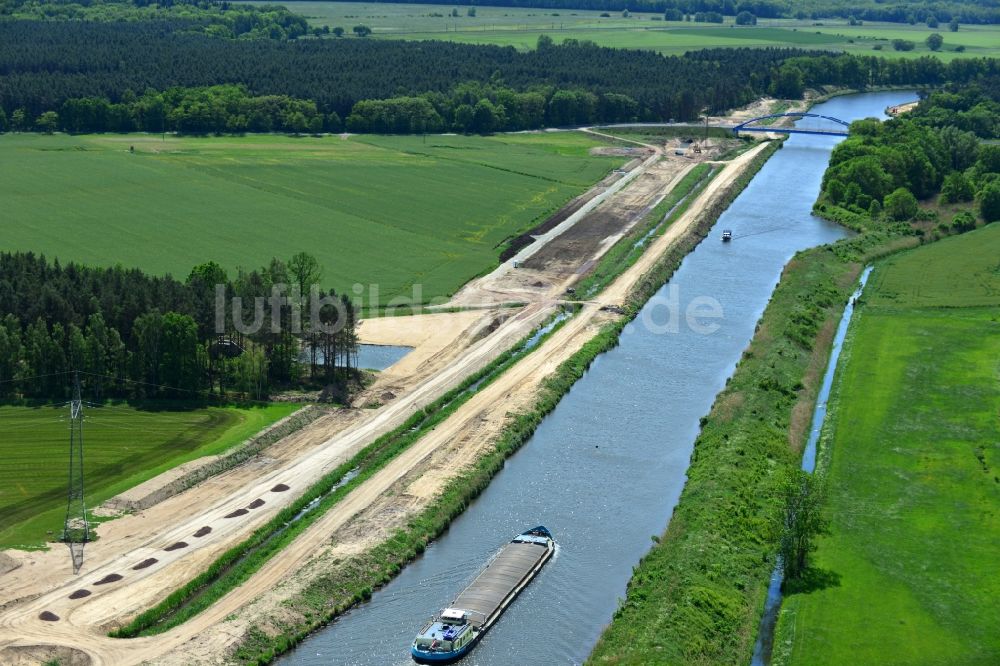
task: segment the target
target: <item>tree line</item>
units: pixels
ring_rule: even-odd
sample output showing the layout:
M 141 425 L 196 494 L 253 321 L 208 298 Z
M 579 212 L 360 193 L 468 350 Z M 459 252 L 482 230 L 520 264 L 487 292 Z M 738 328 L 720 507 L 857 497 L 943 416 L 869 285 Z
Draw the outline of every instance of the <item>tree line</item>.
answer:
M 918 201 L 936 199 L 941 204 L 965 204 L 952 220 L 944 220 L 941 225 L 948 230 L 963 231 L 976 227 L 975 209 L 985 222 L 1000 221 L 1000 145 L 982 141 L 1000 139 L 1000 77 L 991 77 L 970 85 L 949 85 L 946 90 L 932 93 L 913 110 L 885 122 L 869 119 L 852 122 L 849 137 L 835 148 L 823 180 L 819 206 L 831 206 L 875 220 L 903 221 L 932 214 L 920 210 Z
M 911 0 L 907 2 L 889 3 L 875 0 L 490 0 L 489 6 L 565 10 L 633 11 L 638 12 L 665 13 L 667 20 L 679 20 L 698 13 L 734 16 L 745 11 L 761 18 L 795 18 L 799 19 L 848 18 L 901 23 L 924 23 L 932 16 L 944 24 L 956 18 L 963 23 L 1000 23 L 1000 9 L 995 2 L 984 2 L 980 0 Z M 451 4 L 461 6 L 481 4 L 478 0 L 459 0 Z M 412 0 L 417 4 L 442 4 L 437 0 Z M 377 2 L 392 2 L 395 0 L 373 0 Z
M 67 99 L 56 112 L 43 113 L 35 120 L 34 127 L 25 114 L 9 119 L 10 129 L 17 131 L 36 129 L 43 131 L 61 130 L 68 132 L 163 132 L 168 131 L 192 134 L 260 132 L 315 133 L 341 130 L 342 122 L 335 112 L 325 114 L 319 111 L 315 101 L 295 99 L 285 95 L 251 95 L 243 85 L 228 84 L 216 86 L 189 88 L 175 87 L 162 92 L 148 90 L 140 96 L 126 94 L 118 104 L 99 97 Z
M 54 21 L 91 21 L 114 22 L 168 19 L 185 24 L 187 30 L 201 32 L 216 37 L 232 39 L 294 39 L 310 33 L 323 35 L 323 30 L 310 30 L 306 18 L 293 13 L 281 6 L 267 5 L 234 4 L 224 0 L 162 0 L 155 2 L 148 0 L 89 0 L 78 2 L 57 2 L 42 0 L 0 0 L 0 17 Z
M 172 88 L 162 93 L 150 90 L 140 96 L 126 95 L 122 102 L 112 103 L 102 98 L 92 97 L 66 100 L 57 111 L 45 111 L 32 120 L 24 109 L 15 109 L 9 119 L 0 108 L 0 131 L 85 132 L 175 132 L 189 134 L 280 132 L 296 134 L 349 131 L 355 133 L 413 133 L 451 131 L 482 133 L 601 122 L 628 122 L 639 118 L 639 104 L 628 96 L 610 92 L 598 95 L 582 90 L 559 90 L 543 86 L 522 94 L 504 86 L 469 82 L 457 86 L 447 94 L 427 92 L 420 96 L 358 101 L 344 122 L 336 112 L 322 113 L 314 101 L 294 99 L 285 95 L 251 95 L 243 85 L 232 84 L 195 88 Z M 678 115 L 692 118 L 697 110 L 692 107 Z
M 262 41 L 221 40 L 180 30 L 173 22 L 93 23 L 68 24 L 18 21 L 0 24 L 0 128 L 21 130 L 237 132 L 278 131 L 430 132 L 443 130 L 481 132 L 603 122 L 693 120 L 706 110 L 714 112 L 740 106 L 768 92 L 787 98 L 801 97 L 804 87 L 833 84 L 862 88 L 874 85 L 937 85 L 947 80 L 961 82 L 997 72 L 997 60 L 958 59 L 946 64 L 930 57 L 892 60 L 871 56 L 821 55 L 797 49 L 707 49 L 673 57 L 644 51 L 606 48 L 571 39 L 557 46 L 544 34 L 535 50 L 521 53 L 510 47 L 386 40 L 332 40 Z
M 921 23 L 948 23 L 953 20 L 968 24 L 991 24 L 1000 23 L 1000 7 L 994 1 L 984 2 L 980 0 L 912 0 L 905 2 L 882 2 L 878 0 L 799 0 L 789 4 L 789 8 L 783 16 L 805 19 L 837 18 L 912 24 Z
M 955 59 L 947 64 L 932 56 L 893 59 L 876 56 L 841 54 L 814 54 L 806 57 L 793 57 L 784 61 L 776 68 L 771 77 L 770 93 L 783 98 L 800 98 L 805 88 L 827 85 L 838 85 L 860 90 L 875 86 L 890 86 L 913 85 L 940 86 L 950 82 L 956 85 L 962 85 L 979 79 L 1000 76 L 1000 60 L 992 58 Z
M 265 398 L 273 388 L 342 385 L 353 376 L 357 358 L 356 309 L 347 297 L 309 287 L 321 281 L 322 271 L 315 258 L 303 252 L 286 261 L 272 259 L 266 267 L 248 271 L 240 269 L 232 280 L 215 262 L 195 267 L 186 281 L 148 275 L 137 269 L 87 267 L 71 263 L 64 265 L 31 253 L 0 253 L 0 399 L 62 399 L 68 394 L 67 372 L 80 371 L 84 385 L 96 401 L 110 397 L 135 398 L 191 398 L 208 395 Z

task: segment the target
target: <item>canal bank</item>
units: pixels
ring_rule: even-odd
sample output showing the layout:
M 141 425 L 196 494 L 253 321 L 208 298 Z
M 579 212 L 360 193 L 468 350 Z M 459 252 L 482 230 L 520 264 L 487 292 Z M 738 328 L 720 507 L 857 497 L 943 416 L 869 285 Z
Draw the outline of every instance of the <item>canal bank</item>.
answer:
M 405 648 L 423 620 L 460 588 L 482 557 L 527 524 L 546 522 L 560 543 L 561 552 L 476 650 L 474 663 L 507 663 L 514 658 L 533 663 L 571 663 L 582 660 L 613 613 L 634 565 L 650 546 L 649 536 L 661 531 L 680 492 L 699 421 L 735 366 L 769 297 L 784 263 L 799 249 L 843 237 L 845 231 L 808 215 L 834 140 L 795 137 L 770 161 L 717 225 L 734 229 L 735 242 L 725 246 L 711 238 L 686 258 L 668 286 L 649 303 L 621 335 L 622 345 L 597 359 L 589 371 L 543 423 L 525 448 L 511 459 L 484 493 L 419 560 L 362 606 L 314 636 L 288 658 L 294 663 L 320 663 L 334 655 L 343 663 L 393 663 L 407 656 Z M 725 315 L 711 336 L 682 325 L 674 332 L 668 316 L 676 300 L 685 309 L 699 296 L 717 299 Z M 539 623 L 544 623 L 546 641 L 525 643 L 523 636 L 537 634 Z M 861 114 L 876 113 L 888 104 L 874 99 Z M 771 168 L 786 155 L 782 169 Z

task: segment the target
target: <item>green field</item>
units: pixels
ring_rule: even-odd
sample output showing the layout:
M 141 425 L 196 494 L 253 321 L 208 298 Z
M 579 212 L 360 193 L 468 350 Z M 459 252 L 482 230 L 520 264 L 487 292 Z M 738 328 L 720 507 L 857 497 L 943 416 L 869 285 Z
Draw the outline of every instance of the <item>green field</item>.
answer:
M 181 463 L 206 455 L 218 454 L 248 438 L 268 425 L 298 409 L 300 404 L 279 403 L 259 408 L 219 407 L 156 411 L 119 405 L 85 408 L 84 434 L 85 456 L 84 470 L 87 506 L 92 507 L 115 495 Z M 59 538 L 65 514 L 69 446 L 68 407 L 20 407 L 0 406 L 0 427 L 5 435 L 0 442 L 0 548 L 42 546 L 46 541 Z
M 1000 578 L 996 574 L 1000 523 L 1000 223 L 896 256 L 877 266 L 844 347 L 821 443 L 821 468 L 828 473 L 831 535 L 822 539 L 813 562 L 825 583 L 808 593 L 787 596 L 780 616 L 774 664 L 1000 664 Z
M 257 268 L 275 256 L 285 259 L 302 250 L 315 254 L 323 267 L 326 285 L 350 294 L 352 285 L 377 285 L 381 303 L 401 294 L 410 297 L 412 284 L 422 285 L 422 299 L 451 294 L 469 279 L 495 266 L 504 240 L 526 230 L 623 163 L 625 159 L 589 155 L 597 141 L 579 133 L 562 132 L 478 137 L 455 136 L 411 137 L 354 136 L 294 137 L 266 135 L 196 138 L 144 135 L 86 136 L 0 135 L 0 199 L 3 203 L 4 227 L 0 250 L 30 250 L 68 261 L 105 266 L 119 264 L 184 279 L 199 262 L 216 261 L 234 274 L 236 267 Z
M 433 39 L 482 44 L 507 45 L 523 50 L 534 48 L 539 35 L 548 34 L 557 42 L 569 39 L 590 40 L 602 46 L 647 49 L 667 54 L 678 54 L 699 48 L 784 46 L 891 56 L 910 57 L 932 54 L 923 42 L 932 31 L 944 35 L 945 47 L 935 55 L 946 60 L 958 56 L 1000 55 L 1000 26 L 962 26 L 957 33 L 949 32 L 946 23 L 933 31 L 922 24 L 867 23 L 861 26 L 849 26 L 846 20 L 826 19 L 821 21 L 781 19 L 759 21 L 758 26 L 735 26 L 730 16 L 723 25 L 662 21 L 662 14 L 634 13 L 625 19 L 620 12 L 607 12 L 611 16 L 601 17 L 602 11 L 476 6 L 476 17 L 467 16 L 465 7 L 458 7 L 459 17 L 451 17 L 452 5 L 429 5 L 298 1 L 282 3 L 294 12 L 306 16 L 314 26 L 344 27 L 349 35 L 354 25 L 363 24 L 372 28 L 377 38 Z M 914 52 L 895 52 L 890 43 L 893 38 L 902 38 L 918 43 Z M 959 45 L 967 47 L 965 53 L 956 53 L 953 48 Z M 874 45 L 883 45 L 880 51 L 873 50 Z

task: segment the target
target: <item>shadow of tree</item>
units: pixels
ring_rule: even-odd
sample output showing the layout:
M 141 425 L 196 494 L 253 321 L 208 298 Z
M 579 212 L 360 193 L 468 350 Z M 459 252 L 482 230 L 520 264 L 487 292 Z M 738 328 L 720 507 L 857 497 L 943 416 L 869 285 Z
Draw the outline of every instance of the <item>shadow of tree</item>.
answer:
M 782 590 L 785 595 L 800 594 L 806 594 L 832 587 L 840 587 L 841 575 L 835 571 L 814 567 L 807 567 L 800 578 L 783 581 Z

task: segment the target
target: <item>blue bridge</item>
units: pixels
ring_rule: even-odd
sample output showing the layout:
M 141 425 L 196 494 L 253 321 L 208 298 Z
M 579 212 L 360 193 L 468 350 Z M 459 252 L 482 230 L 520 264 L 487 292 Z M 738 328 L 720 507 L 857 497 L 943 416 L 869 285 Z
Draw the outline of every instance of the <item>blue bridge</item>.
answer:
M 735 135 L 741 132 L 767 132 L 791 134 L 805 134 L 839 136 L 847 136 L 849 123 L 834 117 L 802 112 L 789 112 L 772 114 L 752 119 L 730 128 Z M 782 118 L 801 118 L 817 119 L 830 122 L 818 123 L 816 127 L 778 127 L 766 124 L 762 125 L 756 124 L 769 120 L 776 120 Z

